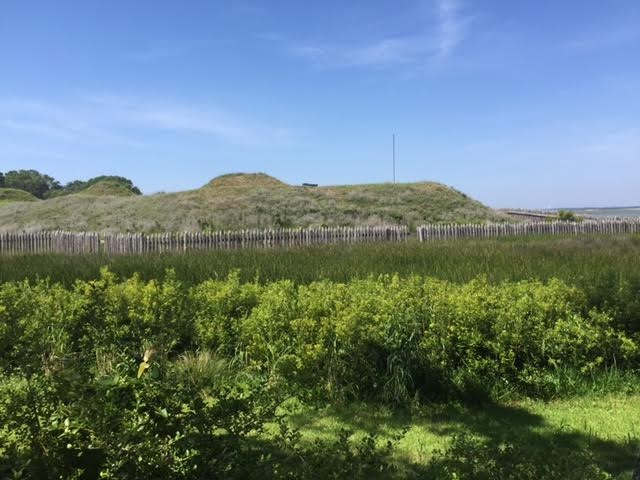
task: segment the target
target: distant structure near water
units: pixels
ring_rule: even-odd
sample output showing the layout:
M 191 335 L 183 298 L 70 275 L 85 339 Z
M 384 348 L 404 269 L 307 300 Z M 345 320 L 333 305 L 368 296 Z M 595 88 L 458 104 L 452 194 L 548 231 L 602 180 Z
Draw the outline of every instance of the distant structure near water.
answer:
M 309 183 L 303 183 L 302 186 L 307 187 L 317 187 L 318 185 L 319 184 Z

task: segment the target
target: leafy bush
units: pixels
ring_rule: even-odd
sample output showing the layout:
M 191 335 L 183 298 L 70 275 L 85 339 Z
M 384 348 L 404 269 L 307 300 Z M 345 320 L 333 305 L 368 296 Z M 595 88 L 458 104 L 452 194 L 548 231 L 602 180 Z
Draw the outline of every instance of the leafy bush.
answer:
M 0 478 L 138 478 L 142 479 L 264 478 L 364 478 L 390 469 L 389 459 L 391 444 L 379 449 L 373 436 L 356 442 L 349 439 L 350 433 L 345 431 L 336 442 L 317 441 L 311 446 L 303 446 L 299 434 L 274 414 L 278 400 L 260 378 L 245 374 L 207 352 L 182 356 L 174 361 L 160 360 L 152 373 L 136 379 L 136 362 L 122 355 L 112 354 L 109 363 L 99 359 L 92 365 L 88 358 L 54 374 L 35 374 L 28 377 L 10 376 L 0 378 Z M 282 429 L 271 442 L 259 437 L 267 421 L 279 421 Z
M 557 216 L 558 220 L 570 222 L 578 222 L 582 220 L 583 219 L 574 213 L 574 212 L 566 210 L 562 210 L 558 211 Z
M 224 281 L 211 280 L 187 289 L 170 271 L 163 280 L 142 281 L 137 275 L 121 282 L 105 269 L 99 279 L 87 282 L 79 281 L 70 289 L 45 281 L 0 284 L 0 365 L 4 371 L 37 371 L 42 365 L 55 369 L 59 359 L 101 349 L 116 348 L 129 355 L 137 355 L 150 345 L 169 358 L 196 348 L 213 350 L 223 357 L 237 360 L 275 381 L 330 395 L 371 396 L 393 401 L 404 401 L 417 393 L 428 396 L 457 394 L 507 383 L 519 391 L 534 395 L 543 394 L 549 374 L 559 369 L 575 369 L 587 374 L 607 367 L 638 367 L 638 343 L 606 313 L 589 309 L 584 293 L 557 280 L 510 282 L 492 285 L 483 277 L 462 285 L 428 278 L 383 276 L 341 284 L 325 281 L 298 286 L 289 281 L 241 284 L 237 272 Z
M 557 280 L 493 283 L 481 278 L 462 285 L 423 277 L 383 276 L 341 283 L 321 281 L 299 286 L 288 280 L 264 284 L 240 282 L 237 271 L 224 280 L 211 280 L 188 288 L 170 270 L 162 280 L 143 281 L 137 274 L 123 281 L 104 269 L 99 278 L 67 287 L 44 280 L 0 283 L 0 477 L 36 478 L 272 478 L 365 477 L 390 471 L 390 445 L 380 447 L 372 436 L 354 443 L 346 432 L 336 441 L 305 445 L 277 414 L 277 406 L 291 393 L 319 398 L 367 397 L 400 403 L 422 396 L 478 398 L 506 385 L 526 395 L 543 396 L 558 393 L 558 375 L 575 379 L 614 369 L 637 370 L 640 358 L 637 337 L 628 336 L 609 314 L 589 308 L 584 293 Z M 505 466 L 490 466 L 478 477 L 466 465 L 446 463 L 440 467 L 474 478 L 489 478 Z M 481 458 L 501 457 L 493 450 L 461 444 L 454 453 L 473 447 Z M 543 471 L 503 463 L 528 479 Z M 265 436 L 265 424 L 279 422 L 282 430 L 274 436 Z
M 41 199 L 45 198 L 49 192 L 60 190 L 62 188 L 59 182 L 50 176 L 32 169 L 30 170 L 12 170 L 0 175 L 2 179 L 0 187 L 12 188 L 19 190 L 23 190 L 30 193 L 34 196 Z

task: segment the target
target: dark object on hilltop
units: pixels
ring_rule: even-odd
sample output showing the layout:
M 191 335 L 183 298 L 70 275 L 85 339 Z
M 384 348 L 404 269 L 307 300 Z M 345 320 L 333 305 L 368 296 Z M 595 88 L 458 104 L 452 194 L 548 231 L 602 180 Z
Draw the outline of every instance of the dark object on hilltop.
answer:
M 302 186 L 307 187 L 317 187 L 318 185 L 319 184 L 307 183 L 303 183 Z

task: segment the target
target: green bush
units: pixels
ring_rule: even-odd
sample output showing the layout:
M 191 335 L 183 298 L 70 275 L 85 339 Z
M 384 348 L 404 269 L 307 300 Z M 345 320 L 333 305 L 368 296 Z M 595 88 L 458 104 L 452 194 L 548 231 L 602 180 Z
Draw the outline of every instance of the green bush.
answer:
M 288 280 L 264 284 L 240 282 L 238 274 L 186 288 L 170 270 L 162 280 L 143 281 L 138 275 L 122 281 L 105 269 L 99 278 L 66 287 L 46 281 L 0 283 L 0 478 L 210 478 L 223 475 L 232 478 L 314 478 L 320 471 L 324 477 L 367 476 L 389 470 L 388 448 L 380 448 L 372 437 L 355 444 L 346 437 L 306 447 L 276 414 L 280 401 L 293 394 L 313 396 L 318 399 L 356 397 L 403 403 L 417 398 L 451 397 L 480 398 L 506 388 L 524 395 L 547 397 L 562 391 L 557 382 L 563 377 L 575 382 L 601 372 L 638 370 L 640 357 L 637 337 L 630 336 L 609 314 L 590 308 L 583 292 L 558 280 L 490 283 L 483 277 L 462 285 L 418 276 L 406 278 L 388 275 L 343 283 L 321 281 L 299 286 Z M 281 422 L 281 432 L 268 440 L 262 435 L 266 423 Z M 494 455 L 481 448 L 479 455 Z
M 561 369 L 574 369 L 587 373 L 614 366 L 622 368 L 638 365 L 638 343 L 606 313 L 589 309 L 584 293 L 557 280 L 492 283 L 482 278 L 461 285 L 429 278 L 385 276 L 341 284 L 324 281 L 298 286 L 287 280 L 260 285 L 240 283 L 237 272 L 224 281 L 211 280 L 187 289 L 169 271 L 163 280 L 143 281 L 136 275 L 122 282 L 105 269 L 96 281 L 78 282 L 70 289 L 44 281 L 0 284 L 0 346 L 0 364 L 5 371 L 36 371 L 42 364 L 52 369 L 65 356 L 114 348 L 133 356 L 150 346 L 169 357 L 197 348 L 211 350 L 224 357 L 236 360 L 273 380 L 330 395 L 371 396 L 399 402 L 416 395 L 459 394 L 482 385 L 486 387 L 508 383 L 521 392 L 542 392 L 549 373 Z
M 577 215 L 573 212 L 566 210 L 562 210 L 558 211 L 557 216 L 558 220 L 570 222 L 577 222 L 582 221 L 582 218 Z

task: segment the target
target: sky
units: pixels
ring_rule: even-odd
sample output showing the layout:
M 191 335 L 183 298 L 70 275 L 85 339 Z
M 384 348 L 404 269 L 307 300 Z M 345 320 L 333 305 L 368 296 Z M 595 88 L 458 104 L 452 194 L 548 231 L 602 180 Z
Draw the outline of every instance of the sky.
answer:
M 128 176 L 146 193 L 197 188 L 219 174 L 234 172 L 265 172 L 294 185 L 306 182 L 328 185 L 392 181 L 392 134 L 396 135 L 396 181 L 436 181 L 452 186 L 491 206 L 529 208 L 640 205 L 640 2 L 636 0 L 575 0 L 533 2 L 528 0 L 366 0 L 307 2 L 288 0 L 179 1 L 155 0 L 0 0 L 0 171 L 35 168 L 64 182 L 106 174 Z

